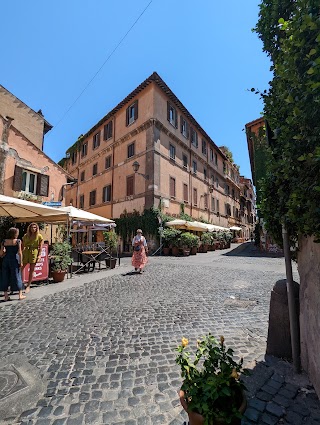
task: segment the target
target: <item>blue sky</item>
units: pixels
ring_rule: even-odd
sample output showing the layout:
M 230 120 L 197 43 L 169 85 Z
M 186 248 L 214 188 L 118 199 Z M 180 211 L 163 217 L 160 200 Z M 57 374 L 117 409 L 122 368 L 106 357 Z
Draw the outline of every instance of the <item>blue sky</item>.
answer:
M 36 111 L 41 108 L 46 118 L 54 127 L 45 138 L 44 151 L 57 162 L 65 155 L 65 151 L 81 134 L 86 132 L 99 120 L 154 71 L 158 73 L 218 146 L 225 145 L 230 148 L 242 174 L 251 177 L 247 145 L 243 129 L 245 124 L 259 117 L 263 108 L 261 99 L 247 90 L 254 87 L 264 90 L 271 78 L 269 61 L 263 52 L 261 42 L 251 30 L 257 22 L 259 0 L 231 0 L 227 2 L 215 0 L 153 0 L 149 6 L 150 0 L 90 0 L 55 0 L 54 2 L 11 0 L 2 4 L 2 20 L 0 30 L 2 45 L 2 59 L 0 69 L 0 83 Z M 147 6 L 147 10 L 76 103 L 73 103 L 138 17 Z

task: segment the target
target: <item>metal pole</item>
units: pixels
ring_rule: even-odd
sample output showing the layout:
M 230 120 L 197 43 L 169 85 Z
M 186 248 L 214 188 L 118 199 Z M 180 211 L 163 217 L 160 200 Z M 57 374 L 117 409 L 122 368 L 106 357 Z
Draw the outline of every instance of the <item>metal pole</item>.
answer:
M 282 226 L 282 231 L 284 251 L 286 271 L 287 291 L 288 300 L 289 316 L 290 325 L 291 341 L 292 353 L 294 369 L 296 373 L 301 373 L 300 348 L 300 339 L 299 324 L 299 320 L 297 312 L 295 296 L 293 288 L 293 280 L 291 259 L 288 233 L 286 229 L 284 223 Z

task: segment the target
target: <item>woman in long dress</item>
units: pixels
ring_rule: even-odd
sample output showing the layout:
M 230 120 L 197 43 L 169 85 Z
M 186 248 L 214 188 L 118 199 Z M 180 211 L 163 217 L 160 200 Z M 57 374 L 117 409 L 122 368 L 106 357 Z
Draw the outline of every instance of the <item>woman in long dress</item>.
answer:
M 142 230 L 138 228 L 136 236 L 135 236 L 132 241 L 133 251 L 132 260 L 132 264 L 135 269 L 135 271 L 139 272 L 141 275 L 142 271 L 142 270 L 145 266 L 148 260 L 146 254 L 148 251 L 147 243 L 145 238 L 142 234 Z
M 24 287 L 22 281 L 21 274 L 22 260 L 22 256 L 21 241 L 22 240 L 18 239 L 19 231 L 17 228 L 10 228 L 8 232 L 7 239 L 3 240 L 1 244 L 1 255 L 5 254 L 4 255 L 2 263 L 2 278 L 0 284 L 0 289 L 4 291 L 4 301 L 11 301 L 8 294 L 9 286 L 11 291 L 19 291 L 19 300 L 22 300 L 26 298 L 23 294 Z

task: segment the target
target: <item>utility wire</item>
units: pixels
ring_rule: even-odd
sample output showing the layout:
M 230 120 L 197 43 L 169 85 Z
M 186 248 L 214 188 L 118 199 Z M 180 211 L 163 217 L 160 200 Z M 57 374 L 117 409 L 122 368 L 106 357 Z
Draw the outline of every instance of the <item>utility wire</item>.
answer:
M 128 30 L 106 59 L 103 63 L 90 80 L 83 89 L 71 105 L 66 111 L 57 123 L 53 128 L 53 130 L 57 128 L 59 124 L 60 124 L 70 111 L 83 94 L 105 65 L 120 46 L 131 31 L 135 26 L 146 11 L 152 2 L 154 0 L 150 0 L 148 4 Z M 48 135 L 52 134 L 52 130 Z

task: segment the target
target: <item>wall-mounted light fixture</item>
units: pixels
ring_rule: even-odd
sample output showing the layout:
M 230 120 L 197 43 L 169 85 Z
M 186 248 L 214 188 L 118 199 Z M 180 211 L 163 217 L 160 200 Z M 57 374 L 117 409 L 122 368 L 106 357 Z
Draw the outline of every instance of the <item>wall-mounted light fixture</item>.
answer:
M 146 180 L 149 180 L 149 175 L 145 175 L 141 173 L 138 172 L 138 171 L 140 167 L 140 165 L 138 161 L 134 161 L 134 163 L 132 165 L 133 169 L 135 173 L 141 176 Z

